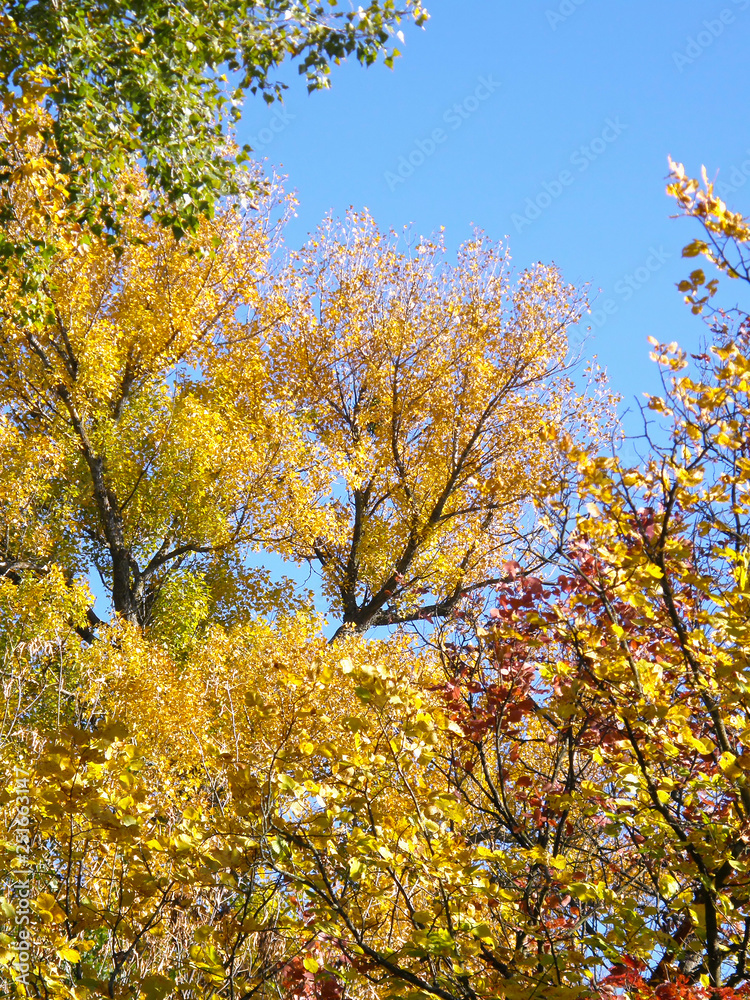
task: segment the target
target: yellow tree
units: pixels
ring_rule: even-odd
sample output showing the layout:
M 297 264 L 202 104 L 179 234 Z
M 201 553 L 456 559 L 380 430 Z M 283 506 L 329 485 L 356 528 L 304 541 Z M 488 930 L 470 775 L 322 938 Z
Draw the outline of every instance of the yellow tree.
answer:
M 325 590 L 346 627 L 358 631 L 448 614 L 463 597 L 502 578 L 502 563 L 513 555 L 537 566 L 544 547 L 531 518 L 531 499 L 545 494 L 561 476 L 560 450 L 550 429 L 564 423 L 570 432 L 596 438 L 606 420 L 606 398 L 581 397 L 570 377 L 569 328 L 579 321 L 586 305 L 582 294 L 564 283 L 556 268 L 536 264 L 513 282 L 508 252 L 478 234 L 461 248 L 456 266 L 445 263 L 443 240 L 418 242 L 409 250 L 399 246 L 394 233 L 382 234 L 369 216 L 352 213 L 342 225 L 329 220 L 282 272 L 274 296 L 266 301 L 274 385 L 299 416 L 312 458 L 331 471 L 330 493 L 319 497 L 315 529 L 300 524 L 280 551 L 319 566 Z
M 26 485 L 23 498 L 16 488 L 8 491 L 3 560 L 6 575 L 57 565 L 70 580 L 94 566 L 111 594 L 113 609 L 130 622 L 149 623 L 166 577 L 181 578 L 189 591 L 190 565 L 236 549 L 258 537 L 260 525 L 276 519 L 280 474 L 285 464 L 283 415 L 270 397 L 259 342 L 249 334 L 246 314 L 257 307 L 277 224 L 273 195 L 257 210 L 245 211 L 235 204 L 204 225 L 196 237 L 182 241 L 139 218 L 145 192 L 139 177 L 123 179 L 133 206 L 123 245 L 111 246 L 106 239 L 87 235 L 73 222 L 62 222 L 56 234 L 57 248 L 43 281 L 43 313 L 25 316 L 15 307 L 23 292 L 23 276 L 11 275 L 5 285 L 0 357 L 0 391 L 5 449 L 15 453 L 14 465 Z M 202 600 L 196 576 L 193 600 L 186 594 L 193 618 Z M 19 211 L 19 228 L 29 222 Z

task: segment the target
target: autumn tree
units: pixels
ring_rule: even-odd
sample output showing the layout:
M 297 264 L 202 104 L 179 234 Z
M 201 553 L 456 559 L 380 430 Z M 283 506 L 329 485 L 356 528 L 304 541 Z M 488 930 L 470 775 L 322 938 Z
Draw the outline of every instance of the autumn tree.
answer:
M 7 282 L 0 353 L 3 445 L 10 469 L 16 467 L 28 483 L 28 492 L 9 491 L 2 564 L 7 579 L 54 565 L 71 581 L 93 568 L 110 592 L 114 611 L 130 622 L 152 623 L 167 576 L 200 617 L 204 585 L 190 574 L 190 564 L 226 551 L 229 562 L 236 547 L 258 537 L 263 510 L 272 511 L 284 462 L 284 431 L 276 419 L 262 373 L 265 360 L 237 310 L 254 308 L 274 241 L 272 198 L 250 215 L 234 204 L 202 227 L 196 238 L 178 244 L 170 232 L 141 220 L 142 182 L 135 175 L 128 181 L 132 206 L 124 246 L 112 247 L 104 237 L 87 236 L 73 220 L 56 235 L 57 249 L 45 280 L 46 311 L 29 322 L 16 308 L 23 291 Z
M 550 267 L 535 264 L 512 285 L 508 251 L 478 235 L 461 248 L 457 265 L 446 265 L 442 241 L 419 241 L 408 253 L 391 234 L 382 234 L 369 216 L 352 213 L 345 224 L 327 223 L 283 271 L 269 306 L 274 312 L 268 322 L 273 381 L 303 419 L 302 432 L 311 456 L 332 471 L 330 496 L 319 498 L 320 517 L 313 526 L 297 525 L 281 552 L 319 566 L 325 591 L 346 627 L 358 631 L 448 615 L 465 596 L 497 582 L 503 575 L 502 564 L 513 552 L 530 567 L 545 558 L 543 534 L 530 517 L 529 498 L 554 488 L 563 468 L 552 429 L 566 422 L 569 432 L 592 439 L 606 432 L 608 396 L 592 382 L 594 391 L 582 397 L 572 378 L 568 330 L 582 318 L 585 298 Z
M 665 367 L 666 393 L 649 401 L 650 411 L 672 424 L 667 445 L 652 439 L 651 456 L 640 470 L 601 460 L 589 465 L 590 511 L 580 522 L 578 540 L 565 581 L 567 595 L 555 629 L 567 646 L 567 665 L 559 664 L 555 676 L 571 709 L 571 720 L 584 719 L 599 747 L 593 755 L 608 777 L 597 786 L 609 834 L 623 845 L 613 867 L 633 866 L 632 902 L 620 932 L 630 961 L 617 963 L 617 978 L 636 992 L 673 982 L 735 988 L 748 984 L 747 812 L 749 801 L 743 767 L 746 761 L 747 557 L 747 330 L 744 326 L 697 358 L 694 370 L 685 374 L 686 356 L 673 346 L 656 345 L 656 359 Z

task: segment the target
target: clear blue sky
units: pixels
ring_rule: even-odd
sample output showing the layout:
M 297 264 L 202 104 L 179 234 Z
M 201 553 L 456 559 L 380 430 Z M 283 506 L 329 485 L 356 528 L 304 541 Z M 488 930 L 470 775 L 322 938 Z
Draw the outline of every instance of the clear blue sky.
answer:
M 736 189 L 729 199 L 733 207 L 750 215 L 750 0 L 426 0 L 432 17 L 425 30 L 409 29 L 395 70 L 349 64 L 333 70 L 331 91 L 307 95 L 293 72 L 284 106 L 270 108 L 249 97 L 238 137 L 254 144 L 258 156 L 281 168 L 300 200 L 298 216 L 288 231 L 288 242 L 299 245 L 329 210 L 342 215 L 350 205 L 370 210 L 381 227 L 400 228 L 410 222 L 423 235 L 445 226 L 449 248 L 454 249 L 478 226 L 494 239 L 509 239 L 515 263 L 520 268 L 535 260 L 556 261 L 569 281 L 592 285 L 594 334 L 585 348 L 607 368 L 612 385 L 628 400 L 656 386 L 646 340 L 649 335 L 694 347 L 704 331 L 701 322 L 690 315 L 674 285 L 690 269 L 679 253 L 695 229 L 687 220 L 671 220 L 672 205 L 664 193 L 668 153 L 696 174 L 703 163 Z M 741 300 L 745 290 L 733 283 L 725 294 Z

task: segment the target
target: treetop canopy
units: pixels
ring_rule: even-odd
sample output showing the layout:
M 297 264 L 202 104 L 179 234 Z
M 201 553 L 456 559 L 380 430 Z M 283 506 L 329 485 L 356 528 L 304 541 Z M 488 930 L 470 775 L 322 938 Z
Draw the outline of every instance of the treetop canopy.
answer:
M 338 0 L 324 4 L 300 0 L 189 0 L 135 0 L 127 5 L 107 0 L 9 0 L 0 6 L 0 98 L 7 109 L 24 117 L 28 102 L 42 101 L 51 114 L 50 141 L 69 180 L 68 195 L 93 222 L 116 225 L 116 175 L 139 161 L 144 166 L 150 187 L 158 194 L 154 213 L 177 234 L 194 229 L 200 216 L 210 215 L 218 197 L 237 188 L 236 157 L 219 154 L 226 141 L 226 126 L 237 120 L 244 92 L 260 93 L 268 102 L 280 97 L 284 86 L 273 74 L 286 59 L 295 59 L 310 91 L 328 86 L 329 67 L 352 55 L 367 66 L 382 56 L 388 66 L 399 52 L 391 44 L 404 17 L 423 25 L 428 15 L 416 0 L 373 0 L 354 9 Z

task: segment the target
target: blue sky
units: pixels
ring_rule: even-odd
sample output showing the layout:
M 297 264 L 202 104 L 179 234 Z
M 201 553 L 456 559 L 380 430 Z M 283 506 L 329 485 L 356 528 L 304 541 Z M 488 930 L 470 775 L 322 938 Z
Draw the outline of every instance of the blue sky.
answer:
M 408 29 L 395 70 L 349 64 L 333 70 L 331 91 L 308 95 L 292 71 L 284 74 L 290 85 L 283 108 L 248 98 L 238 137 L 253 144 L 259 157 L 280 168 L 300 199 L 298 215 L 286 233 L 289 244 L 298 245 L 328 212 L 367 207 L 382 228 L 412 224 L 416 233 L 428 235 L 445 225 L 447 244 L 452 251 L 478 226 L 494 239 L 507 239 L 519 269 L 536 260 L 558 263 L 568 281 L 592 286 L 592 335 L 585 348 L 607 368 L 612 385 L 627 401 L 656 386 L 654 366 L 648 361 L 648 335 L 694 347 L 704 332 L 673 286 L 691 269 L 679 251 L 697 231 L 689 221 L 669 219 L 674 208 L 664 193 L 668 153 L 696 174 L 703 164 L 732 188 L 727 197 L 732 207 L 750 215 L 750 74 L 747 70 L 750 35 L 750 0 L 469 0 L 427 0 L 431 18 L 425 30 Z M 723 300 L 741 300 L 745 290 L 732 283 Z

